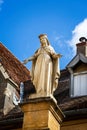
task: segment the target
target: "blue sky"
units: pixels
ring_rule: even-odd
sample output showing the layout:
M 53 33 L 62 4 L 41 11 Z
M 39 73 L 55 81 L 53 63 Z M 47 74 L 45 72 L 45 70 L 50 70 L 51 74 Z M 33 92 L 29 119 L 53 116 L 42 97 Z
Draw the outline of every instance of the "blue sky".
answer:
M 87 0 L 0 0 L 0 40 L 17 58 L 22 62 L 24 59 L 29 57 L 33 55 L 36 50 L 40 47 L 40 43 L 38 37 L 39 34 L 46 33 L 51 44 L 57 53 L 61 53 L 63 56 L 60 61 L 60 69 L 64 69 L 76 53 L 76 48 L 75 44 L 79 42 L 79 37 L 83 36 L 87 37 Z M 31 68 L 31 63 L 27 63 L 26 67 Z

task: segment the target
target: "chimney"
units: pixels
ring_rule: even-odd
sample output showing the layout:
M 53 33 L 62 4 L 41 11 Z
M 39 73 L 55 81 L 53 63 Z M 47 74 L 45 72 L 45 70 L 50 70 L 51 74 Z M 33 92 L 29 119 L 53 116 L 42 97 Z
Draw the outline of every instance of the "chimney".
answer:
M 84 37 L 82 37 L 79 39 L 80 43 L 76 44 L 77 48 L 77 54 L 82 53 L 86 58 L 87 56 L 87 39 Z

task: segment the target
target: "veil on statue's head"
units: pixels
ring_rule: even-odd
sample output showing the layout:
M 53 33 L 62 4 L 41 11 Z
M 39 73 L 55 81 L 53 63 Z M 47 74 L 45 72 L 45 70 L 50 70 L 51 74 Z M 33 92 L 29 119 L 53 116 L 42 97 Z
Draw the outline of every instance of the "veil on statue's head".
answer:
M 48 46 L 49 44 L 50 46 L 50 43 L 46 34 L 41 34 L 37 37 L 39 37 L 39 39 L 44 38 L 46 38 Z

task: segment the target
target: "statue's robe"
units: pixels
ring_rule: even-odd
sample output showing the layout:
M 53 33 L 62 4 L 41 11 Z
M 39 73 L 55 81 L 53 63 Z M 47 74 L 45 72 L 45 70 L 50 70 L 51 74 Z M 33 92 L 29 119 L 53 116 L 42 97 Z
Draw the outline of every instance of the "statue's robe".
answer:
M 53 48 L 49 45 L 49 46 L 39 48 L 36 52 L 34 56 L 36 57 L 32 62 L 32 66 L 31 75 L 33 83 L 36 89 L 36 93 L 42 95 L 47 95 L 45 96 L 52 94 L 55 89 L 57 88 L 58 84 L 58 79 L 60 75 L 59 64 L 59 58 L 53 58 L 53 55 L 56 54 Z

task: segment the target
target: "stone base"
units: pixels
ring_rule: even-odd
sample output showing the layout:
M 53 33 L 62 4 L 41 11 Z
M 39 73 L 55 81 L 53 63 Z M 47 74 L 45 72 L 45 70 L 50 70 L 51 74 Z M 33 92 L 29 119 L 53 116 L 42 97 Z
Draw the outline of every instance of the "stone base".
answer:
M 40 98 L 30 99 L 26 102 L 21 103 L 20 105 L 24 113 L 23 128 L 23 130 L 60 130 L 60 123 L 61 123 L 63 118 L 63 114 L 62 112 L 56 103 L 54 99 L 55 98 L 49 97 L 42 97 Z

